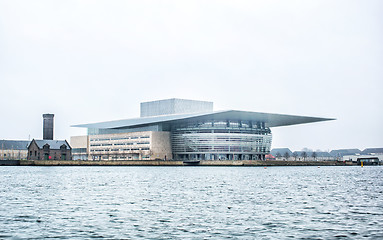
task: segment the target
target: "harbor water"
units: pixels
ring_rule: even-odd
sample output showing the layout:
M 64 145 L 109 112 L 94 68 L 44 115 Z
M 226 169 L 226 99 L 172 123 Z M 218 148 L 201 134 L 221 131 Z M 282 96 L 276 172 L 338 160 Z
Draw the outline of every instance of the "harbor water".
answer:
M 0 168 L 0 239 L 197 239 L 383 239 L 383 166 L 316 167 L 134 167 L 39 167 L 5 166 Z

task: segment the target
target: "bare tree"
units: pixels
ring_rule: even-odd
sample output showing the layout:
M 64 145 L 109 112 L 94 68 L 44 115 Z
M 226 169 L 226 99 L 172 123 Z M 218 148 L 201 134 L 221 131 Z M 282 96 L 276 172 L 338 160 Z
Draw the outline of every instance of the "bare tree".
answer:
M 317 154 L 316 152 L 312 152 L 312 155 L 310 156 L 312 156 L 314 160 L 316 160 Z
M 297 152 L 293 152 L 292 156 L 294 157 L 294 160 L 296 160 L 298 156 L 298 153 Z
M 290 156 L 291 155 L 287 152 L 285 152 L 284 155 L 283 155 L 286 160 L 288 160 L 288 159 Z
M 277 152 L 275 157 L 278 159 L 279 158 L 281 158 L 281 154 L 278 152 Z
M 307 152 L 303 151 L 301 154 L 301 158 L 302 156 L 305 161 L 307 157 Z

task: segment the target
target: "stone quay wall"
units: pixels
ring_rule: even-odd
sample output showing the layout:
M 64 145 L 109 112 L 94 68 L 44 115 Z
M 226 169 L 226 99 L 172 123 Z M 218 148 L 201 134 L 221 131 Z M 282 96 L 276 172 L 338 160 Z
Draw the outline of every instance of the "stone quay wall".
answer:
M 350 162 L 326 161 L 271 161 L 249 160 L 237 160 L 233 161 L 229 160 L 225 161 L 209 161 L 205 160 L 198 162 L 187 162 L 170 160 L 166 161 L 161 160 L 157 160 L 115 161 L 93 161 L 69 160 L 65 161 L 59 160 L 21 160 L 20 163 L 21 166 L 186 166 L 190 165 L 205 166 L 349 166 L 356 165 Z

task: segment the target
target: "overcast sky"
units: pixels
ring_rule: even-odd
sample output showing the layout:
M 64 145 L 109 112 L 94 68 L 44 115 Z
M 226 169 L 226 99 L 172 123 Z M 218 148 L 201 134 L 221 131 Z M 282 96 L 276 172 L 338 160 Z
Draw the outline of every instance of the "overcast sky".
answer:
M 42 113 L 55 113 L 55 138 L 69 140 L 70 136 L 86 134 L 86 130 L 73 128 L 69 125 L 85 123 L 139 117 L 139 102 L 171 98 L 181 98 L 213 101 L 215 110 L 225 110 L 229 109 L 336 118 L 336 121 L 273 128 L 273 147 L 289 147 L 292 151 L 306 148 L 326 150 L 345 148 L 383 147 L 383 0 L 277 1 L 122 1 L 36 1 L 0 0 L 0 98 L 1 114 L 0 139 L 17 139 L 42 138 Z

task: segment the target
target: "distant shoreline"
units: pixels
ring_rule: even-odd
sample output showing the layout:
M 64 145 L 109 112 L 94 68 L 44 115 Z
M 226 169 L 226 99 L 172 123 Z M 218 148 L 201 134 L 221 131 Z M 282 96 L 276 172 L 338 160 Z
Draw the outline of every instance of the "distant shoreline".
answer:
M 327 161 L 272 161 L 250 160 L 218 160 L 212 161 L 206 160 L 186 162 L 175 160 L 169 160 L 165 161 L 161 160 L 148 160 L 126 161 L 91 161 L 69 160 L 65 161 L 55 160 L 15 160 L 11 161 L 0 161 L 0 165 L 16 166 L 257 166 L 261 167 L 274 166 L 354 166 L 358 164 L 351 162 Z

